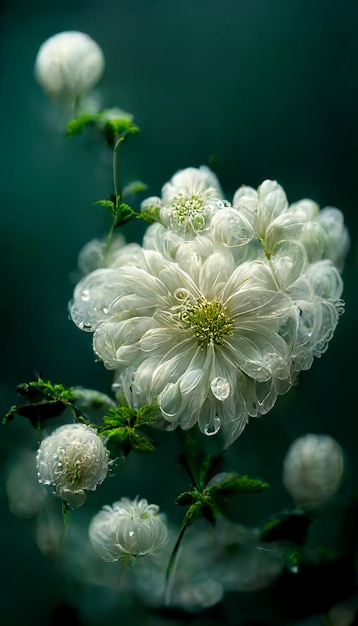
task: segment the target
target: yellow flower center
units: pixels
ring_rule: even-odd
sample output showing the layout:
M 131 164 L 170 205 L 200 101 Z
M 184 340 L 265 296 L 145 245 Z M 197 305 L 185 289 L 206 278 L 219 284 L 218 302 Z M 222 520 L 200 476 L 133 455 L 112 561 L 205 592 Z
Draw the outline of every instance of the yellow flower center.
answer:
M 197 215 L 197 220 L 200 224 L 202 220 L 197 214 L 202 212 L 203 208 L 203 201 L 198 195 L 186 196 L 184 194 L 180 194 L 173 198 L 172 202 L 173 216 L 178 223 L 183 223 L 185 219 L 190 218 L 195 218 Z
M 216 298 L 210 301 L 202 297 L 193 302 L 190 301 L 185 304 L 180 316 L 181 321 L 184 327 L 191 330 L 199 345 L 203 347 L 211 343 L 221 345 L 224 337 L 231 334 L 233 329 L 233 325 L 231 320 L 224 305 Z

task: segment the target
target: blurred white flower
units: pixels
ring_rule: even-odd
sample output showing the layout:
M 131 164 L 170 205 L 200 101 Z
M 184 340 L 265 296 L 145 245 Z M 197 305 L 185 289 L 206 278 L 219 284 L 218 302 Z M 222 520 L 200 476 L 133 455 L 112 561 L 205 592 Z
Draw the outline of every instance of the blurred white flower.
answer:
M 124 237 L 120 234 L 115 233 L 112 237 L 108 250 L 106 244 L 106 239 L 95 239 L 88 242 L 81 250 L 78 257 L 78 267 L 81 277 L 99 268 L 106 267 L 110 267 L 114 262 L 120 249 L 124 247 L 126 243 Z
M 99 80 L 103 72 L 105 63 L 103 54 L 101 49 L 95 41 L 85 33 L 74 31 L 65 31 L 52 36 L 42 44 L 37 54 L 35 64 L 35 77 L 44 90 L 54 99 L 62 103 L 73 105 L 78 99 L 92 88 Z
M 36 453 L 29 451 L 23 451 L 10 466 L 6 482 L 6 489 L 8 497 L 10 511 L 16 516 L 25 518 L 37 515 L 41 510 L 47 497 L 47 493 L 45 487 L 39 483 L 36 471 Z
M 89 538 L 95 552 L 105 561 L 116 561 L 124 557 L 137 557 L 147 555 L 153 555 L 167 543 L 167 526 L 159 512 L 159 506 L 148 503 L 146 499 L 133 499 L 123 498 L 111 506 L 107 505 L 92 519 L 89 529 Z
M 334 439 L 327 435 L 308 434 L 294 441 L 286 454 L 283 465 L 283 481 L 287 490 L 298 505 L 305 509 L 310 509 L 320 505 L 337 492 L 341 482 L 344 463 L 342 448 Z
M 39 482 L 44 484 L 53 486 L 56 494 L 67 502 L 73 509 L 82 505 L 86 499 L 85 490 L 94 490 L 106 478 L 108 470 L 108 453 L 102 441 L 94 429 L 82 424 L 68 424 L 60 427 L 42 441 L 37 453 L 37 467 Z

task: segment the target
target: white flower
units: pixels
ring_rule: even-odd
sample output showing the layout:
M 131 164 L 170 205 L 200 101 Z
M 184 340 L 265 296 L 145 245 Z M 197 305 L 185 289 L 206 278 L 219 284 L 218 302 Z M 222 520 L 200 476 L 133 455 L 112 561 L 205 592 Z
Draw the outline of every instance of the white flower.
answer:
M 104 69 L 104 57 L 101 49 L 95 41 L 86 34 L 75 31 L 65 31 L 51 37 L 43 43 L 38 52 L 35 63 L 35 76 L 42 88 L 54 99 L 64 103 L 73 104 L 99 81 Z
M 89 538 L 93 548 L 100 557 L 106 561 L 115 561 L 128 556 L 136 557 L 154 554 L 164 546 L 167 541 L 167 527 L 159 513 L 159 507 L 154 504 L 148 504 L 147 499 L 133 500 L 123 498 L 111 506 L 107 505 L 92 519 L 89 529 Z
M 114 234 L 111 240 L 109 248 L 107 250 L 106 239 L 95 239 L 88 242 L 82 249 L 79 254 L 78 261 L 78 267 L 81 275 L 84 275 L 102 267 L 110 267 L 115 261 L 119 250 L 125 246 L 125 240 L 123 236 L 119 234 Z
M 132 392 L 135 405 L 157 402 L 164 418 L 173 427 L 191 428 L 198 420 L 202 432 L 214 435 L 222 426 L 226 440 L 230 442 L 240 434 L 247 421 L 248 415 L 256 416 L 267 411 L 267 407 L 261 405 L 255 393 L 255 383 L 269 381 L 281 367 L 289 375 L 287 347 L 278 330 L 291 312 L 291 300 L 278 289 L 269 266 L 261 262 L 248 262 L 235 267 L 231 254 L 226 250 L 213 253 L 203 260 L 197 257 L 194 246 L 190 254 L 194 257 L 191 263 L 188 249 L 186 271 L 157 252 L 143 250 L 143 266 L 122 266 L 119 272 L 113 269 L 99 270 L 88 276 L 77 286 L 71 312 L 72 318 L 81 329 L 84 320 L 94 331 L 94 349 L 107 368 L 116 370 L 118 386 L 122 372 L 128 368 L 133 369 Z M 85 304 L 82 297 L 84 291 L 89 298 Z M 123 396 L 123 390 L 118 387 L 118 393 Z M 106 310 L 107 316 L 97 313 Z
M 314 262 L 323 259 L 330 259 L 341 271 L 349 245 L 349 236 L 343 220 L 343 215 L 338 209 L 327 207 L 320 211 L 318 205 L 310 199 L 304 199 L 289 205 L 284 190 L 276 181 L 266 180 L 259 187 L 257 191 L 250 187 L 243 186 L 238 189 L 233 198 L 233 207 L 238 211 L 238 216 L 231 215 L 230 225 L 221 226 L 225 216 L 218 214 L 213 220 L 214 236 L 217 241 L 222 241 L 226 237 L 228 245 L 241 245 L 254 239 L 253 234 L 262 244 L 266 254 L 270 254 L 276 244 L 282 241 L 299 241 L 305 246 L 308 262 Z
M 55 494 L 64 499 L 73 509 L 81 506 L 86 499 L 85 490 L 94 490 L 106 478 L 108 470 L 108 452 L 94 429 L 79 423 L 61 426 L 42 441 L 37 453 L 37 466 L 39 482 L 44 484 L 54 486 Z
M 283 473 L 283 481 L 286 488 L 296 503 L 306 509 L 311 509 L 321 504 L 337 492 L 340 485 L 343 471 L 343 452 L 341 447 L 334 439 L 327 435 L 307 434 L 293 442 L 284 460 Z
M 205 165 L 198 168 L 190 167 L 179 171 L 163 186 L 161 198 L 153 197 L 146 200 L 142 203 L 142 210 L 157 211 L 160 222 L 165 228 L 169 228 L 186 238 L 191 238 L 197 233 L 208 228 L 212 217 L 218 209 L 229 205 L 223 198 L 221 189 L 216 175 Z

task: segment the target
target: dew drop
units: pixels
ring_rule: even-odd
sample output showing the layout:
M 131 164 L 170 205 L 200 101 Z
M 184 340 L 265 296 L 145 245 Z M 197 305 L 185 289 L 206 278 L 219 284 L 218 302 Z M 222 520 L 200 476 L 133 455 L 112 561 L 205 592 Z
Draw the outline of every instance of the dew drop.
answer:
M 105 315 L 107 315 L 109 312 L 109 308 L 107 307 L 103 307 L 103 308 L 102 310 Z
M 88 302 L 90 298 L 90 293 L 88 289 L 86 289 L 82 291 L 81 296 L 81 300 L 84 302 Z
M 222 377 L 215 377 L 211 382 L 211 390 L 213 394 L 218 400 L 223 401 L 229 396 L 230 392 L 230 383 L 226 378 Z
M 219 417 L 215 417 L 208 423 L 206 425 L 204 429 L 205 434 L 209 436 L 215 435 L 220 429 L 221 425 L 221 422 Z

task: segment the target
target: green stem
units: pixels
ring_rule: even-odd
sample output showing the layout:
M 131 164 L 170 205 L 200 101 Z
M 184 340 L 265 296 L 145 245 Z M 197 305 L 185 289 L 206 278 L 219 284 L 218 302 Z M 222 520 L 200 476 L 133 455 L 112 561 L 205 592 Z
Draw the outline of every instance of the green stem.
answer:
M 117 209 L 120 198 L 120 188 L 118 174 L 118 149 L 120 144 L 126 141 L 126 137 L 123 135 L 119 137 L 114 145 L 113 152 L 113 166 L 112 164 L 113 174 L 114 191 L 115 199 L 114 204 Z M 111 226 L 108 233 L 106 241 L 105 252 L 108 252 L 110 244 L 113 234 L 115 226 L 115 215 L 114 213 Z
M 165 598 L 165 605 L 169 607 L 175 568 L 177 561 L 178 553 L 183 536 L 190 523 L 190 519 L 184 518 L 182 526 L 178 537 L 170 557 L 167 568 L 166 573 Z
M 113 177 L 115 196 L 115 204 L 117 208 L 118 200 L 120 197 L 120 189 L 118 177 L 118 148 L 121 143 L 126 141 L 125 136 L 121 135 L 118 139 L 115 144 L 113 150 Z

